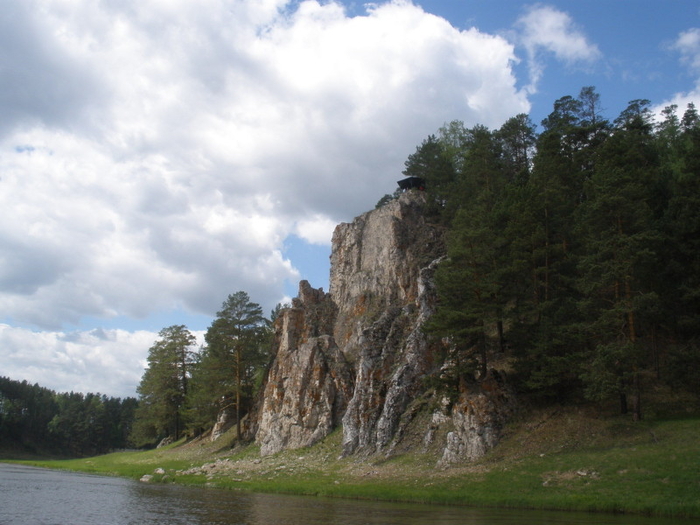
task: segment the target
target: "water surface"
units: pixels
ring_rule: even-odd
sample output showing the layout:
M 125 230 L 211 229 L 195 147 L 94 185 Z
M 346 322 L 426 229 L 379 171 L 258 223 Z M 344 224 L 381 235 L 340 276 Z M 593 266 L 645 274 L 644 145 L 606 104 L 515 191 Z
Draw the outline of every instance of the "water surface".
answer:
M 243 493 L 232 491 L 172 485 L 142 483 L 126 479 L 36 468 L 19 465 L 0 463 L 0 524 L 5 525 L 185 525 L 244 525 L 443 525 L 454 524 L 477 525 L 536 524 L 557 525 L 667 525 L 674 522 L 670 520 L 578 513 L 520 511 L 387 503 L 307 497 Z

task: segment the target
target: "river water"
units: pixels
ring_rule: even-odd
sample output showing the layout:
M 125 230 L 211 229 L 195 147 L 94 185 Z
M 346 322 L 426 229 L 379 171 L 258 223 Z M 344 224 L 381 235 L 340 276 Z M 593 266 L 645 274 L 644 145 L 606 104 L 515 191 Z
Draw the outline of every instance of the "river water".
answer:
M 441 525 L 454 524 L 477 525 L 534 524 L 559 525 L 667 525 L 673 521 L 633 517 L 569 513 L 483 509 L 356 501 L 307 497 L 241 493 L 232 491 L 157 484 L 148 484 L 126 479 L 91 475 L 0 463 L 0 525 L 180 525 L 322 525 Z

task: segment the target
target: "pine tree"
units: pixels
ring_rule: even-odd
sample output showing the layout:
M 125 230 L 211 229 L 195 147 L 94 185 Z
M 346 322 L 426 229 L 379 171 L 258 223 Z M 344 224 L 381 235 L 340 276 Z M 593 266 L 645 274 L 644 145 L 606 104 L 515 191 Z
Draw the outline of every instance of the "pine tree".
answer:
M 587 184 L 587 199 L 580 209 L 580 224 L 584 254 L 580 261 L 579 288 L 584 297 L 580 302 L 581 310 L 585 316 L 585 330 L 592 344 L 587 366 L 582 375 L 586 384 L 589 397 L 600 399 L 614 392 L 620 396 L 621 410 L 627 411 L 627 398 L 631 392 L 634 419 L 641 419 L 641 368 L 645 365 L 640 337 L 649 332 L 644 322 L 645 309 L 657 302 L 657 296 L 649 286 L 647 277 L 656 270 L 655 250 L 659 245 L 660 238 L 654 212 L 654 192 L 659 176 L 658 157 L 655 147 L 647 101 L 632 101 L 616 121 L 616 130 L 601 149 L 595 172 Z
M 450 201 L 455 177 L 455 168 L 443 145 L 434 135 L 430 135 L 406 160 L 403 174 L 408 177 L 418 177 L 423 179 L 426 183 L 427 192 L 430 197 L 428 204 L 428 211 L 442 217 L 444 221 L 449 222 L 453 214 L 447 206 Z
M 138 444 L 147 444 L 166 436 L 173 436 L 177 441 L 184 427 L 183 422 L 191 370 L 194 360 L 194 354 L 192 347 L 197 343 L 194 335 L 182 325 L 175 325 L 162 329 L 159 333 L 159 338 L 148 351 L 148 366 L 137 389 L 139 396 L 139 405 L 136 411 L 133 433 L 133 441 Z
M 672 313 L 673 325 L 669 327 L 677 338 L 684 339 L 697 338 L 700 333 L 700 122 L 694 106 L 690 103 L 683 117 L 681 126 L 676 127 L 677 119 L 662 127 L 662 145 L 666 147 L 667 156 L 663 162 L 669 174 L 669 201 L 665 211 L 664 226 L 667 241 L 666 250 L 668 263 L 665 268 L 664 274 L 668 292 L 667 306 Z M 674 132 L 667 134 L 670 127 Z
M 502 159 L 501 163 L 505 172 L 506 180 L 521 185 L 527 182 L 529 178 L 536 140 L 535 126 L 526 114 L 520 114 L 507 120 L 494 134 L 496 139 L 499 143 Z
M 463 159 L 462 168 L 455 183 L 459 187 L 450 198 L 454 201 L 458 196 L 469 195 L 468 199 L 460 199 L 455 203 L 448 203 L 449 208 L 456 210 L 448 238 L 448 257 L 438 268 L 436 275 L 439 300 L 437 309 L 427 328 L 432 333 L 449 339 L 451 348 L 447 359 L 454 372 L 451 376 L 453 389 L 461 381 L 473 376 L 476 371 L 481 379 L 486 375 L 490 351 L 502 351 L 504 346 L 503 322 L 507 299 L 506 289 L 508 285 L 507 273 L 509 268 L 508 255 L 509 242 L 504 236 L 504 212 L 502 199 L 505 194 L 506 178 L 502 165 L 499 145 L 493 133 L 483 126 L 477 126 L 468 132 L 471 137 L 467 150 L 461 153 Z
M 267 362 L 266 344 L 267 340 L 268 321 L 263 316 L 262 308 L 256 303 L 251 302 L 247 293 L 240 291 L 228 296 L 217 316 L 210 326 L 205 336 L 206 345 L 195 368 L 194 386 L 195 390 L 191 399 L 191 409 L 199 413 L 194 424 L 199 427 L 211 425 L 219 412 L 235 407 L 237 438 L 241 439 L 241 421 L 244 414 L 251 405 L 255 391 L 257 375 Z
M 556 101 L 552 113 L 542 122 L 545 130 L 538 138 L 531 174 L 516 200 L 509 236 L 517 241 L 515 252 L 529 269 L 523 279 L 530 283 L 530 290 L 519 302 L 519 321 L 516 346 L 518 355 L 517 366 L 526 387 L 544 397 L 559 398 L 574 392 L 578 375 L 577 369 L 581 360 L 581 341 L 577 308 L 578 293 L 575 284 L 580 244 L 576 231 L 576 210 L 585 201 L 584 186 L 595 171 L 598 151 L 609 135 L 609 123 L 600 116 L 600 98 L 593 87 L 584 87 L 577 98 L 566 96 Z

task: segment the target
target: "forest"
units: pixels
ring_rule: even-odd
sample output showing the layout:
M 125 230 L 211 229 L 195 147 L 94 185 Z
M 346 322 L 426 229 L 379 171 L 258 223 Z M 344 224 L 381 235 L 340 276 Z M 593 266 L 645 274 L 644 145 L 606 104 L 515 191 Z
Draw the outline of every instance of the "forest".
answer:
M 435 217 L 447 227 L 448 257 L 437 269 L 438 309 L 429 326 L 431 333 L 451 340 L 437 384 L 449 391 L 466 377 L 483 375 L 491 359 L 510 358 L 518 390 L 545 402 L 618 399 L 621 413 L 630 413 L 635 421 L 643 417 L 643 397 L 655 384 L 700 393 L 693 371 L 700 369 L 700 117 L 692 104 L 679 115 L 677 106 L 664 108 L 661 119 L 655 119 L 648 100 L 635 100 L 612 122 L 602 116 L 600 96 L 593 87 L 584 87 L 578 96 L 558 98 L 538 135 L 526 114 L 515 116 L 494 132 L 482 126 L 467 128 L 460 122 L 452 122 L 427 138 L 407 160 L 405 174 L 425 179 Z
M 614 121 L 604 118 L 600 96 L 593 87 L 584 87 L 578 95 L 559 98 L 538 132 L 526 114 L 516 115 L 496 130 L 452 121 L 424 140 L 406 160 L 404 174 L 425 180 L 429 219 L 444 226 L 448 254 L 435 273 L 439 305 L 425 330 L 438 341 L 446 341 L 426 385 L 450 396 L 484 376 L 491 362 L 508 363 L 509 377 L 520 394 L 541 403 L 615 400 L 620 412 L 638 420 L 644 417 L 644 395 L 659 385 L 700 395 L 700 384 L 694 374 L 700 367 L 700 115 L 692 104 L 685 108 L 667 107 L 658 119 L 647 100 L 633 100 Z M 212 427 L 223 410 L 231 414 L 240 440 L 241 422 L 253 406 L 271 359 L 272 323 L 244 291 L 229 295 L 207 331 L 204 346 L 198 349 L 193 335 L 183 324 L 164 328 L 148 353 L 148 365 L 137 391 L 140 399 L 116 400 L 93 394 L 57 394 L 37 386 L 0 378 L 0 442 L 31 443 L 81 456 L 127 446 L 153 446 L 164 438 L 198 434 Z M 398 192 L 377 202 L 380 207 L 398 196 Z M 274 320 L 282 304 L 269 317 Z
M 129 436 L 131 432 L 137 400 L 133 398 L 119 399 L 98 394 L 68 393 L 58 393 L 36 384 L 0 377 L 0 451 L 12 456 L 30 454 L 69 457 L 94 455 L 129 446 Z

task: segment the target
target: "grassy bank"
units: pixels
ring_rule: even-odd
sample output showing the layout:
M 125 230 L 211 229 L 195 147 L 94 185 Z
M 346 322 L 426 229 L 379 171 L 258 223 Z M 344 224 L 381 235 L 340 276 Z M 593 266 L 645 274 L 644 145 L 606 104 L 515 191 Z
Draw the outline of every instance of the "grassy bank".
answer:
M 124 452 L 86 459 L 30 462 L 34 465 L 137 478 L 146 474 L 153 475 L 153 482 L 175 482 L 238 490 L 464 505 L 615 512 L 678 517 L 700 517 L 700 419 L 694 413 L 681 418 L 657 419 L 635 423 L 626 418 L 609 416 L 583 409 L 549 409 L 545 411 L 534 411 L 509 426 L 501 445 L 479 461 L 438 469 L 436 452 L 408 454 L 391 458 L 338 458 L 341 434 L 336 432 L 314 447 L 261 458 L 255 446 L 231 448 L 231 436 L 225 436 L 215 443 L 202 439 L 145 452 Z M 155 474 L 156 469 L 163 469 L 166 474 Z

